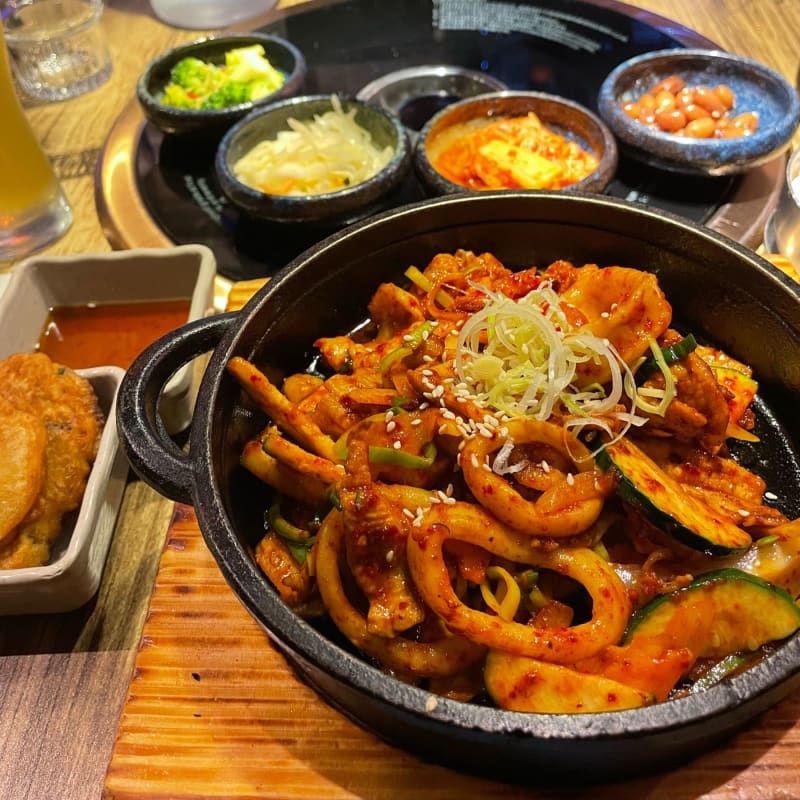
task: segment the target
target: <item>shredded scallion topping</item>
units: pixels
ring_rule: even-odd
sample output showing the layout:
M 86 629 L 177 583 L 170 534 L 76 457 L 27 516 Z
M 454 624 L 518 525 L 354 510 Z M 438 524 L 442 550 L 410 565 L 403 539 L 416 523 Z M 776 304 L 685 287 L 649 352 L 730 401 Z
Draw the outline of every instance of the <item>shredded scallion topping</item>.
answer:
M 610 342 L 571 324 L 561 305 L 559 297 L 548 281 L 516 301 L 481 287 L 488 297 L 485 307 L 471 316 L 462 327 L 458 341 L 456 373 L 476 402 L 512 417 L 530 417 L 547 421 L 555 412 L 570 417 L 565 424 L 571 428 L 595 427 L 605 431 L 616 440 L 633 425 L 642 426 L 647 419 L 636 414 L 635 409 L 661 414 L 676 390 L 667 366 L 662 366 L 668 388 L 659 391 L 657 407 L 649 402 L 651 389 L 644 393 L 647 399 L 641 399 L 630 369 Z M 578 380 L 578 366 L 588 362 L 607 364 L 611 379 L 606 386 L 597 383 L 581 386 Z M 613 434 L 611 420 L 622 423 L 623 433 Z M 624 396 L 631 402 L 624 405 Z

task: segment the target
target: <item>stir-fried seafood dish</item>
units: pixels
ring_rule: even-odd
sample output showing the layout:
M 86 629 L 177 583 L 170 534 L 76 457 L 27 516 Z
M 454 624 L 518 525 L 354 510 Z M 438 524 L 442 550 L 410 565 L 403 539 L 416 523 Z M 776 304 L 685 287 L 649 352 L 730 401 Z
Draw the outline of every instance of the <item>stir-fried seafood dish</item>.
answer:
M 674 327 L 672 308 L 655 275 L 635 268 L 559 262 L 514 272 L 490 254 L 437 254 L 424 269 L 409 266 L 407 287 L 382 283 L 369 303 L 370 325 L 355 336 L 329 336 L 315 342 L 325 367 L 287 376 L 279 387 L 248 360 L 233 357 L 227 369 L 270 420 L 259 436 L 246 444 L 240 463 L 265 483 L 265 529 L 254 556 L 285 603 L 306 617 L 326 615 L 358 651 L 389 674 L 440 695 L 525 712 L 582 713 L 646 706 L 705 688 L 752 665 L 800 626 L 800 521 L 786 518 L 763 479 L 735 460 L 733 442 L 757 449 L 755 398 L 758 387 L 750 366 Z

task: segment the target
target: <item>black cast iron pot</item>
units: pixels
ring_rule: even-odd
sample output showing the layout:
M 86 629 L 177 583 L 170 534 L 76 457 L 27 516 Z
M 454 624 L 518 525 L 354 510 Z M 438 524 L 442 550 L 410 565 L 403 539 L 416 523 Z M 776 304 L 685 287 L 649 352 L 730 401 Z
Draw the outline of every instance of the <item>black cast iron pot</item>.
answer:
M 299 618 L 282 603 L 253 560 L 251 548 L 263 531 L 266 489 L 238 465 L 242 445 L 265 423 L 224 369 L 234 354 L 253 360 L 275 379 L 308 365 L 316 337 L 347 332 L 366 317 L 366 304 L 380 280 L 400 280 L 408 264 L 424 267 L 434 254 L 459 248 L 493 252 L 510 267 L 544 266 L 556 259 L 637 267 L 654 271 L 674 308 L 677 325 L 752 365 L 761 384 L 758 404 L 761 445 L 754 468 L 765 477 L 788 517 L 800 517 L 799 418 L 795 410 L 800 384 L 800 299 L 796 285 L 751 251 L 702 227 L 651 209 L 598 196 L 534 192 L 501 192 L 447 197 L 397 209 L 359 224 L 318 244 L 287 266 L 239 313 L 217 316 L 185 326 L 158 341 L 140 356 L 123 380 L 118 401 L 118 427 L 134 471 L 167 497 L 194 505 L 204 538 L 231 587 L 296 669 L 329 702 L 364 727 L 430 761 L 517 781 L 569 780 L 578 774 L 595 781 L 672 766 L 718 744 L 792 689 L 800 668 L 800 635 L 796 635 L 756 667 L 705 692 L 644 709 L 582 715 L 521 714 L 438 698 L 386 676 L 358 656 L 334 631 L 322 630 Z M 192 421 L 188 456 L 169 440 L 157 415 L 157 397 L 171 373 L 194 356 L 212 350 Z

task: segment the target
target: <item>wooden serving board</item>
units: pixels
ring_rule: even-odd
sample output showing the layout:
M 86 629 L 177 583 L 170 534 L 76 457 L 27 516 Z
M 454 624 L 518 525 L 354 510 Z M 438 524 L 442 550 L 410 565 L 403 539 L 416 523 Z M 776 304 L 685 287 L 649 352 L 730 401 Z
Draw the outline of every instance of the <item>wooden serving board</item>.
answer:
M 800 797 L 800 694 L 783 701 L 726 746 L 668 774 L 583 790 L 539 790 L 469 777 L 422 761 L 380 741 L 333 710 L 297 677 L 228 587 L 202 539 L 192 508 L 178 505 L 169 532 L 104 787 L 105 800 L 196 800 L 200 798 L 308 800 L 367 798 L 374 800 L 503 798 L 618 800 L 633 797 L 655 800 L 688 800 L 692 798 L 724 798 L 728 800 L 787 800 Z

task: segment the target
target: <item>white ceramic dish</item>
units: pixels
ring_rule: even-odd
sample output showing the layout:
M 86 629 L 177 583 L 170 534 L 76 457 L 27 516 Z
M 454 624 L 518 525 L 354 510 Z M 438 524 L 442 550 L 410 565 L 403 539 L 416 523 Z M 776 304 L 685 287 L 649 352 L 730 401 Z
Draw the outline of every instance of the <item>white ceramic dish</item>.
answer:
M 0 359 L 16 352 L 30 352 L 35 349 L 50 309 L 59 306 L 71 306 L 89 303 L 116 303 L 191 298 L 188 322 L 203 317 L 212 309 L 216 263 L 212 252 L 203 245 L 187 245 L 168 249 L 137 249 L 114 252 L 68 256 L 34 256 L 17 265 L 0 299 Z M 191 419 L 193 405 L 191 365 L 186 365 L 170 379 L 160 400 L 160 412 L 170 434 L 183 430 Z
M 12 570 L 0 570 L 0 615 L 10 615 L 69 611 L 83 605 L 96 593 L 100 582 L 128 472 L 128 462 L 120 446 L 115 421 L 116 393 L 125 371 L 117 367 L 102 367 L 77 371 L 91 382 L 106 420 L 95 461 L 90 472 L 81 506 L 77 511 L 64 517 L 61 534 L 53 543 L 50 562 L 45 566 Z

